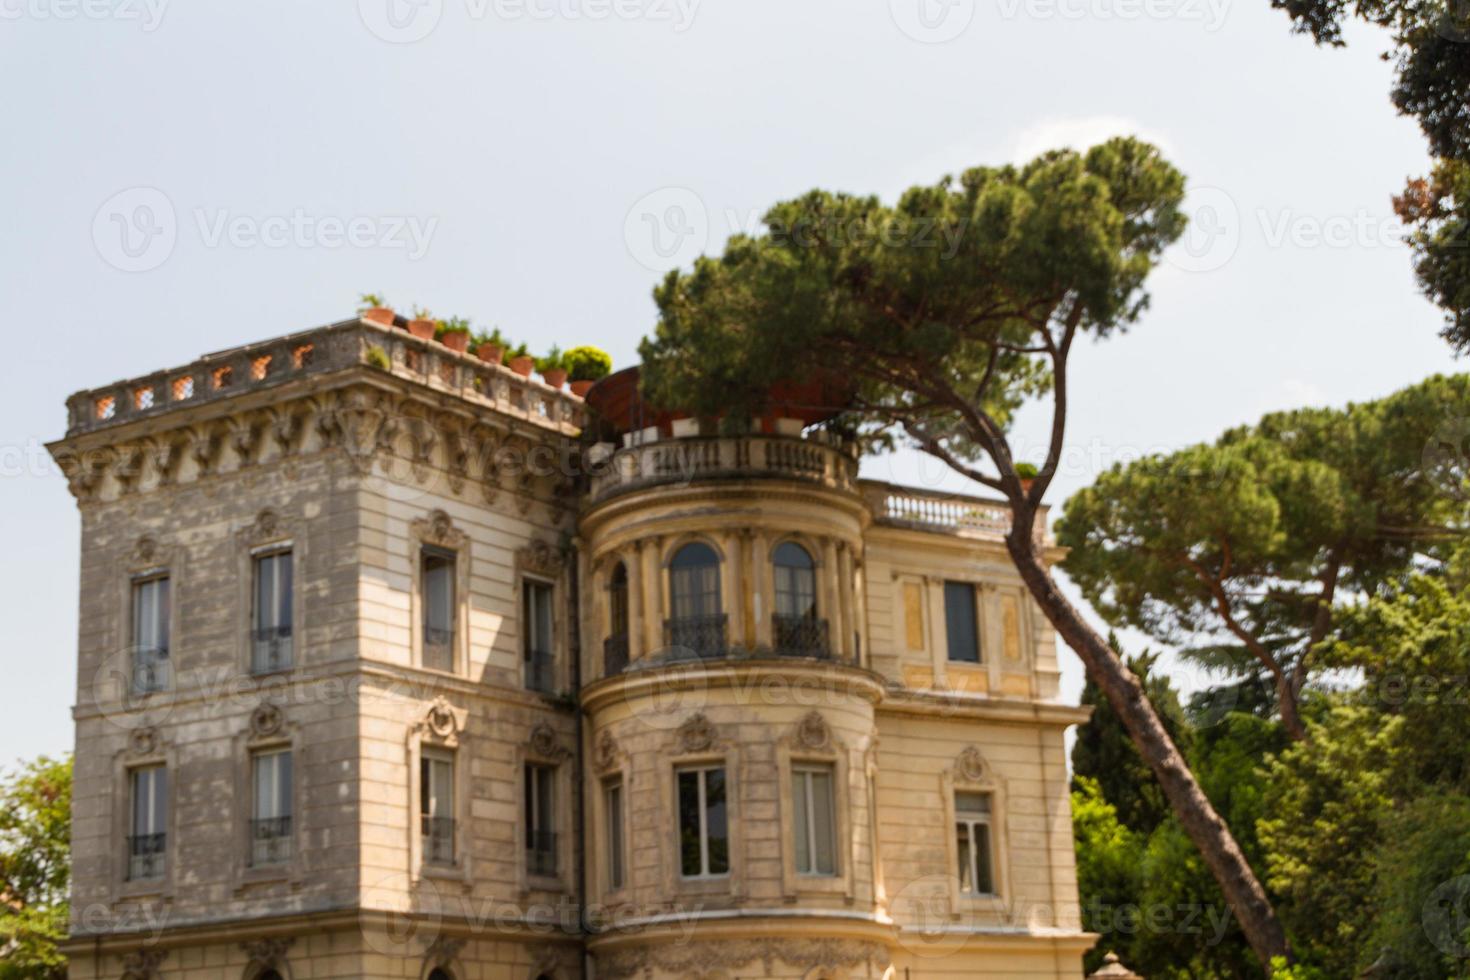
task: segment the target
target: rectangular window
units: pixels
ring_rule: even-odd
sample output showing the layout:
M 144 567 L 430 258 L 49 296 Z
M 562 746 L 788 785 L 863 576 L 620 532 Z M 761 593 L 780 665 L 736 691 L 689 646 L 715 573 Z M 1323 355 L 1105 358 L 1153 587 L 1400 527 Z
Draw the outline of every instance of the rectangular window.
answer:
M 793 826 L 795 837 L 795 863 L 797 874 L 821 876 L 836 875 L 834 783 L 833 766 L 793 765 L 792 776 Z
M 251 825 L 251 864 L 256 867 L 284 863 L 291 857 L 293 802 L 293 755 L 288 749 L 255 753 L 252 758 L 253 778 L 253 805 Z
M 991 827 L 991 795 L 987 793 L 957 792 L 955 798 L 958 868 L 960 892 L 970 895 L 984 895 L 995 894 L 992 858 Z
M 291 551 L 280 551 L 257 557 L 254 562 L 253 630 L 252 672 L 264 673 L 290 668 L 293 661 L 293 633 L 292 610 L 293 570 Z
M 977 663 L 981 661 L 976 605 L 976 589 L 971 583 L 948 581 L 944 583 L 944 601 L 948 647 L 948 660 L 953 661 Z
M 424 750 L 420 760 L 420 808 L 424 860 L 430 863 L 451 864 L 455 862 L 454 843 L 454 758 L 451 753 L 438 750 Z
M 166 767 L 161 766 L 133 769 L 130 774 L 131 810 L 128 842 L 129 846 L 128 879 L 133 880 L 157 879 L 163 875 L 165 866 L 166 836 L 168 809 L 168 780 Z
M 553 876 L 557 873 L 557 836 L 555 830 L 555 795 L 554 790 L 555 768 L 529 763 L 525 768 L 525 803 L 527 868 L 530 875 Z
M 705 877 L 723 875 L 729 872 L 729 841 L 727 824 L 725 771 L 723 767 L 680 770 L 677 774 L 679 827 L 682 875 L 686 877 Z
M 453 670 L 454 658 L 456 588 L 455 573 L 455 557 L 453 553 L 437 549 L 425 549 L 421 559 L 423 610 L 424 616 L 423 667 L 447 671 Z
M 526 579 L 523 583 L 523 632 L 525 683 L 528 689 L 548 693 L 554 689 L 553 666 L 553 587 L 548 584 Z
M 621 779 L 613 779 L 604 783 L 604 805 L 606 825 L 607 871 L 609 891 L 614 891 L 622 888 L 625 883 L 623 784 Z
M 132 682 L 135 693 L 146 693 L 165 690 L 169 684 L 169 652 L 170 580 L 166 575 L 135 581 L 133 585 L 133 673 Z

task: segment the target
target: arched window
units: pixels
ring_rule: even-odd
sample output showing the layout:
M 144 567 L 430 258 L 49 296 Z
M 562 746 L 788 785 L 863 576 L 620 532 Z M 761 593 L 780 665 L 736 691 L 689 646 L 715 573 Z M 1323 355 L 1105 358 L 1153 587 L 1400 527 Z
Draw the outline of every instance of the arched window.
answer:
M 795 542 L 787 541 L 777 547 L 773 555 L 775 594 L 775 606 L 773 620 L 773 635 L 777 653 L 802 656 L 824 656 L 828 649 L 826 623 L 817 617 L 815 564 L 808 550 Z
M 627 667 L 629 654 L 629 605 L 628 576 L 625 564 L 620 561 L 614 568 L 609 580 L 608 591 L 610 625 L 609 634 L 605 642 L 605 676 L 612 676 L 621 672 Z
M 678 549 L 670 564 L 670 583 L 671 615 L 667 623 L 667 642 L 677 653 L 681 651 L 698 656 L 721 656 L 725 649 L 725 617 L 721 610 L 719 557 L 712 547 L 701 542 L 691 542 Z

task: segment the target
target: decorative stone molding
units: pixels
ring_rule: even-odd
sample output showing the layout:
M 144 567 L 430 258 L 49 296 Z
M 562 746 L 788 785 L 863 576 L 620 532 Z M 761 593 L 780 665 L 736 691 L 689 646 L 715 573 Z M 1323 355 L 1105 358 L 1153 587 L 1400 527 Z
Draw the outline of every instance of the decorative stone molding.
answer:
M 285 719 L 283 711 L 279 706 L 269 703 L 260 704 L 252 713 L 249 722 L 251 735 L 255 738 L 266 738 L 279 734 L 285 726 Z
M 455 709 L 443 695 L 437 697 L 430 705 L 421 724 L 422 728 L 429 734 L 441 740 L 453 739 L 461 731 L 463 723 L 462 712 Z
M 531 755 L 550 761 L 559 762 L 571 756 L 571 751 L 563 745 L 554 729 L 544 721 L 539 723 L 532 729 L 528 741 L 528 749 Z
M 978 747 L 971 745 L 962 750 L 956 760 L 955 769 L 956 774 L 959 778 L 969 782 L 981 782 L 987 778 L 989 771 L 988 765 Z
M 269 543 L 289 535 L 287 524 L 276 510 L 265 508 L 260 511 L 253 522 L 240 530 L 237 534 L 238 541 L 245 546 L 255 546 Z
M 599 772 L 606 772 L 615 768 L 622 754 L 621 748 L 617 740 L 610 730 L 605 729 L 600 734 L 594 745 L 593 754 L 594 765 Z
M 701 712 L 690 717 L 679 728 L 676 734 L 679 747 L 684 753 L 696 753 L 708 751 L 715 745 L 717 736 L 716 729 L 706 716 Z
M 598 957 L 599 975 L 618 980 L 640 976 L 649 970 L 697 977 L 716 976 L 718 971 L 737 970 L 759 961 L 766 975 L 774 973 L 776 960 L 803 971 L 855 969 L 866 965 L 880 972 L 890 964 L 889 952 L 881 943 L 857 940 L 783 938 L 719 941 L 642 948 L 615 952 Z
M 516 563 L 519 571 L 554 579 L 559 576 L 565 563 L 565 557 L 555 546 L 537 538 L 516 552 Z
M 166 556 L 157 539 L 150 535 L 144 535 L 139 538 L 128 555 L 127 560 L 129 567 L 134 570 L 144 570 L 156 567 L 166 563 Z
M 167 955 L 166 949 L 146 948 L 123 956 L 123 969 L 122 980 L 157 980 L 161 975 L 159 967 Z
M 162 738 L 157 728 L 152 726 L 145 726 L 133 730 L 129 733 L 127 753 L 131 758 L 143 758 L 157 755 L 162 749 Z
M 294 937 L 278 937 L 261 939 L 242 943 L 240 948 L 246 953 L 251 968 L 262 971 L 279 968 L 284 962 L 287 953 L 295 941 Z
M 826 750 L 832 747 L 833 738 L 830 728 L 819 712 L 812 710 L 797 723 L 795 734 L 795 741 L 800 747 L 811 750 Z
M 435 509 L 425 518 L 415 520 L 412 525 L 413 536 L 420 542 L 458 551 L 466 541 L 465 533 L 454 527 L 453 522 L 449 515 L 441 509 Z

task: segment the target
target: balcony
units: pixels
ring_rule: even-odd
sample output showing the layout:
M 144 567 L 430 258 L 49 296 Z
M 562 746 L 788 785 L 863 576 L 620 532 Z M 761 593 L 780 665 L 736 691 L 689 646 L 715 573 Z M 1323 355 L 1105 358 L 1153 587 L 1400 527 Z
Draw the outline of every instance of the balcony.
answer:
M 612 676 L 621 673 L 629 667 L 629 636 L 624 633 L 608 637 L 604 642 L 604 676 Z
M 256 629 L 251 633 L 253 642 L 251 668 L 254 674 L 264 674 L 288 669 L 292 666 L 293 652 L 292 627 L 288 625 Z
M 793 480 L 819 487 L 848 492 L 856 492 L 857 459 L 852 449 L 819 433 L 812 438 L 758 435 L 722 437 L 687 437 L 648 442 L 611 452 L 609 444 L 600 456 L 594 451 L 590 460 L 590 498 L 596 503 L 620 493 L 655 486 L 683 486 L 700 481 L 730 479 L 768 479 Z
M 728 648 L 728 616 L 724 614 L 665 619 L 664 635 L 668 659 L 674 660 L 719 658 L 726 655 Z
M 827 659 L 832 657 L 827 620 L 808 616 L 774 614 L 773 619 L 773 644 L 776 654 L 783 656 L 808 657 Z
M 451 818 L 422 815 L 421 822 L 424 860 L 429 863 L 445 865 L 453 865 L 455 858 L 454 835 L 455 821 Z
M 543 651 L 534 651 L 527 654 L 524 660 L 525 682 L 526 689 L 545 694 L 551 694 L 555 692 L 554 659 L 551 653 Z
M 129 857 L 128 874 L 129 880 L 145 880 L 161 878 L 165 870 L 166 833 L 153 833 L 129 836 L 127 840 Z
M 132 692 L 140 695 L 161 692 L 168 688 L 171 677 L 171 668 L 167 648 L 137 650 L 134 654 L 132 676 Z
M 250 860 L 253 867 L 283 864 L 290 860 L 291 852 L 291 829 L 292 821 L 290 816 L 252 819 L 250 823 L 251 847 Z
M 1005 501 L 908 487 L 875 481 L 863 480 L 862 492 L 876 522 L 883 525 L 982 539 L 1002 540 L 1010 531 L 1012 522 L 1010 506 Z M 1048 508 L 1044 506 L 1039 509 L 1036 522 L 1038 541 L 1050 545 Z
M 542 877 L 554 877 L 557 872 L 557 834 L 550 831 L 529 831 L 527 838 L 527 871 L 530 875 Z

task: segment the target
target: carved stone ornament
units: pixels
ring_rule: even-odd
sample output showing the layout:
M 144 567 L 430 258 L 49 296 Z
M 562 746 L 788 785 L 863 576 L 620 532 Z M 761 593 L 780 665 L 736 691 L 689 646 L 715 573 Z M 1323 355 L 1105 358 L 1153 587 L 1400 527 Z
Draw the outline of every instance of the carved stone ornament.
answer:
M 134 730 L 129 734 L 128 747 L 128 754 L 134 757 L 145 757 L 155 755 L 161 747 L 161 738 L 157 729 L 151 726 L 146 726 Z
M 819 712 L 813 710 L 803 717 L 798 723 L 796 731 L 796 740 L 799 745 L 805 748 L 815 750 L 830 748 L 832 743 L 832 735 L 829 727 Z
M 253 736 L 258 738 L 271 736 L 281 732 L 285 722 L 284 715 L 280 707 L 274 704 L 266 703 L 258 706 L 252 713 L 250 719 L 250 729 Z
M 599 771 L 605 772 L 615 767 L 621 754 L 621 750 L 616 738 L 612 735 L 611 731 L 605 729 L 600 734 L 594 746 L 594 764 Z
M 156 980 L 160 975 L 159 966 L 167 954 L 166 950 L 155 948 L 145 948 L 124 956 L 122 980 Z
M 246 530 L 248 535 L 253 541 L 265 540 L 279 536 L 281 529 L 281 521 L 277 511 L 267 508 L 259 512 L 254 523 Z
M 778 960 L 805 974 L 820 970 L 854 970 L 865 965 L 880 973 L 891 963 L 889 953 L 881 943 L 856 940 L 783 938 L 762 938 L 649 947 L 614 952 L 598 958 L 598 974 L 614 980 L 642 976 L 651 971 L 697 977 L 724 975 L 759 961 L 765 975 L 773 975 Z
M 563 567 L 564 557 L 554 546 L 544 541 L 537 539 L 517 551 L 517 564 L 521 571 L 552 578 L 558 577 Z
M 149 567 L 159 564 L 161 559 L 161 550 L 156 539 L 148 535 L 144 535 L 137 540 L 129 556 L 129 563 L 134 567 Z
M 437 737 L 444 739 L 450 738 L 457 734 L 459 727 L 459 719 L 452 705 L 441 694 L 430 706 L 425 717 L 425 724 L 430 732 Z
M 704 752 L 713 747 L 716 739 L 716 732 L 713 725 L 703 713 L 696 713 L 684 722 L 678 730 L 677 734 L 679 747 L 686 753 Z
M 452 518 L 442 509 L 435 509 L 427 517 L 413 521 L 413 530 L 416 537 L 423 542 L 451 549 L 459 549 L 464 543 L 464 534 L 453 526 Z
M 425 951 L 424 957 L 430 968 L 448 969 L 466 944 L 467 940 L 440 935 L 434 938 L 428 945 Z
M 293 937 L 279 937 L 255 940 L 241 944 L 241 948 L 246 954 L 251 965 L 262 970 L 275 969 L 282 964 L 288 951 L 295 941 Z
M 972 745 L 964 749 L 957 758 L 956 765 L 956 774 L 966 781 L 977 782 L 984 780 L 988 773 L 988 767 L 985 760 L 978 747 Z
M 561 744 L 555 731 L 550 725 L 544 722 L 540 722 L 532 730 L 528 744 L 531 753 L 541 758 L 550 760 L 559 761 L 571 755 L 570 751 Z

